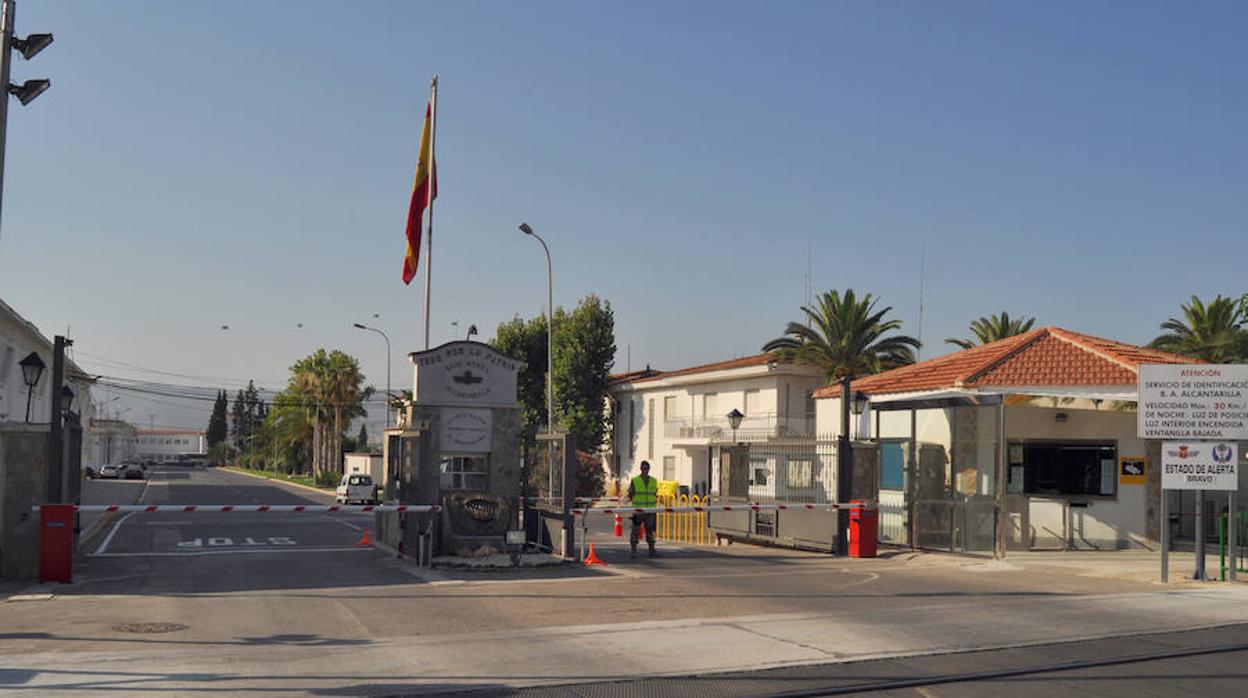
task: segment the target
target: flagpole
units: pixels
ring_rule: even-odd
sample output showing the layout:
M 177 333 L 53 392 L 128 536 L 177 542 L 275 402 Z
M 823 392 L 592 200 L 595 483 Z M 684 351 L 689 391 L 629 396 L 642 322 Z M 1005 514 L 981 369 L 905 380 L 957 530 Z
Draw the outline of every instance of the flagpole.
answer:
M 428 222 L 425 261 L 426 274 L 425 279 L 424 306 L 424 349 L 428 350 L 430 346 L 430 307 L 431 285 L 431 268 L 433 225 L 433 209 L 434 193 L 436 189 L 436 121 L 437 107 L 436 103 L 438 78 L 436 74 L 432 77 L 430 107 L 430 157 L 427 193 Z

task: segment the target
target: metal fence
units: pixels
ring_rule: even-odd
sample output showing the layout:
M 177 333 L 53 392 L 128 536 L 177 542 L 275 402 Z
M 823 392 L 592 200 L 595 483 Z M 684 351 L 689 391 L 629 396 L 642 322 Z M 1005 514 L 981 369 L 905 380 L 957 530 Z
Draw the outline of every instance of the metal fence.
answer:
M 726 416 L 714 417 L 679 417 L 667 419 L 664 423 L 664 436 L 669 439 L 703 438 L 708 439 L 764 439 L 811 438 L 815 436 L 815 413 L 794 414 L 768 413 L 743 416 L 739 426 L 734 431 Z
M 835 438 L 825 437 L 804 441 L 747 442 L 724 450 L 743 461 L 730 468 L 726 479 L 721 462 L 719 495 L 724 498 L 747 499 L 752 502 L 767 503 L 778 502 L 827 503 L 836 501 L 837 444 Z

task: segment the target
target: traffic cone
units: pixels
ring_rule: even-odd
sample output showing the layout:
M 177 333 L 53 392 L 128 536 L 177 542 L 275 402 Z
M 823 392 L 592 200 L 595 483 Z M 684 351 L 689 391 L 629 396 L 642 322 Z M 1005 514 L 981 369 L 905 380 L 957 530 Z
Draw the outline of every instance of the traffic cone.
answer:
M 365 528 L 362 538 L 355 544 L 358 546 L 371 546 L 372 544 L 369 530 Z
M 618 538 L 622 537 L 623 533 L 622 522 L 622 518 L 620 514 L 615 514 L 614 519 L 614 536 Z
M 587 566 L 599 565 L 606 566 L 609 564 L 598 558 L 595 551 L 594 544 L 591 543 L 589 547 L 589 553 L 583 564 Z

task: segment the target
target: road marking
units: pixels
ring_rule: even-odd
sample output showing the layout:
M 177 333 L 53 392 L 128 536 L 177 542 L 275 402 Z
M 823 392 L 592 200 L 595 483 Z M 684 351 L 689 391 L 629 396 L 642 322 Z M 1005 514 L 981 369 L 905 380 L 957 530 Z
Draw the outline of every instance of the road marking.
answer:
M 117 521 L 100 545 L 92 555 L 95 556 L 102 555 L 109 545 L 122 524 L 137 512 L 132 512 L 127 514 Z
M 244 546 L 274 546 L 297 545 L 296 541 L 288 536 L 267 536 L 267 542 L 257 541 L 252 537 L 248 536 L 240 543 L 235 543 L 231 537 L 211 537 L 207 539 L 207 547 L 227 547 L 239 545 Z M 205 547 L 203 538 L 197 538 L 190 540 L 177 542 L 177 548 L 201 548 Z
M 243 548 L 208 550 L 192 552 L 143 552 L 121 553 L 90 553 L 90 557 L 189 557 L 209 555 L 252 554 L 312 553 L 331 552 L 369 552 L 374 550 L 370 547 L 364 547 L 352 546 L 350 547 L 292 548 L 281 549 L 273 548 L 262 549 L 258 548 Z

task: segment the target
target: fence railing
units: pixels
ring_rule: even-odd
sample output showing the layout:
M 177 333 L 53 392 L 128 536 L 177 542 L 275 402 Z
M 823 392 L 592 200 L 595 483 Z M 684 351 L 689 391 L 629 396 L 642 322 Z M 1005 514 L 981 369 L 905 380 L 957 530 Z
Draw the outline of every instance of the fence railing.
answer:
M 750 440 L 764 438 L 809 438 L 815 435 L 815 413 L 805 413 L 793 415 L 787 414 L 766 413 L 744 416 L 735 433 L 738 439 Z M 734 431 L 726 416 L 715 417 L 679 417 L 667 419 L 664 424 L 664 436 L 669 439 L 696 438 L 732 440 Z
M 687 511 L 685 512 L 661 512 L 656 515 L 656 537 L 669 541 L 693 544 L 708 544 L 714 542 L 714 536 L 709 526 L 707 511 Z M 698 506 L 708 506 L 711 498 L 694 495 L 681 495 L 677 496 L 665 495 L 657 497 L 657 502 L 660 507 L 669 506 L 675 507 Z

